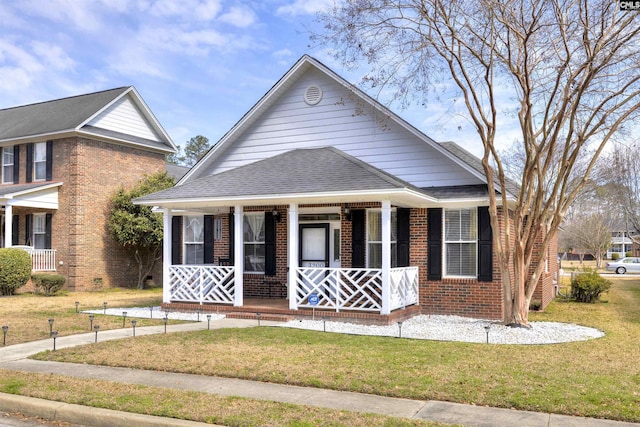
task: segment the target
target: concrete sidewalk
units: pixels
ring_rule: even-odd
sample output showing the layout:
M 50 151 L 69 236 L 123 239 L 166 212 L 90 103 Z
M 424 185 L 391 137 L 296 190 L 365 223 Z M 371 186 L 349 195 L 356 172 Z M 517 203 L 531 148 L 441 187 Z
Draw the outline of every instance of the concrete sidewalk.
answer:
M 406 418 L 414 418 L 470 426 L 507 426 L 530 427 L 593 426 L 614 427 L 639 426 L 639 424 L 476 406 L 445 402 L 390 398 L 365 394 L 214 377 L 88 365 L 37 361 L 26 359 L 30 354 L 53 349 L 53 339 L 39 341 L 0 348 L 0 368 L 19 371 L 46 373 L 159 387 L 171 388 L 229 396 L 235 396 L 358 412 L 366 412 Z M 178 426 L 195 426 L 204 424 L 86 407 L 19 396 L 0 394 L 0 410 L 23 413 L 88 426 L 109 426 L 120 425 L 151 426 L 155 425 Z M 56 338 L 56 349 L 88 344 L 95 342 L 95 332 Z M 256 326 L 256 321 L 237 319 L 222 319 L 210 322 L 211 329 Z M 131 328 L 98 332 L 98 342 L 132 336 Z M 167 333 L 207 329 L 206 322 L 167 326 Z M 164 333 L 164 326 L 136 328 L 136 336 Z M 269 326 L 270 322 L 262 321 L 262 325 Z

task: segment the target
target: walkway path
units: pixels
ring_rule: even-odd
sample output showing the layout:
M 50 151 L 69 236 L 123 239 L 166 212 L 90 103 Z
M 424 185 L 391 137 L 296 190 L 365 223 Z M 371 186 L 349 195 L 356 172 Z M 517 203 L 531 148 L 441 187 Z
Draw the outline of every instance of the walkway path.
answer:
M 0 348 L 0 368 L 21 371 L 58 374 L 68 376 L 112 381 L 116 380 L 123 383 L 172 388 L 230 396 L 235 396 L 344 410 L 375 413 L 397 417 L 414 418 L 470 426 L 567 427 L 571 426 L 638 427 L 639 424 L 477 406 L 435 401 L 426 401 L 392 398 L 356 393 L 205 376 L 149 371 L 134 369 L 29 360 L 27 356 L 53 348 L 51 339 Z M 18 412 L 85 426 L 200 426 L 205 424 L 87 407 L 0 393 L 0 410 L 8 412 Z M 96 338 L 94 332 L 56 338 L 56 349 L 93 343 Z M 222 319 L 210 322 L 211 329 L 256 326 L 256 321 L 236 319 Z M 131 329 L 118 329 L 99 332 L 98 341 L 104 341 L 129 337 L 133 334 Z M 207 329 L 207 322 L 168 325 L 168 333 Z M 137 327 L 136 336 L 163 333 L 165 326 Z M 266 327 L 270 322 L 262 321 Z

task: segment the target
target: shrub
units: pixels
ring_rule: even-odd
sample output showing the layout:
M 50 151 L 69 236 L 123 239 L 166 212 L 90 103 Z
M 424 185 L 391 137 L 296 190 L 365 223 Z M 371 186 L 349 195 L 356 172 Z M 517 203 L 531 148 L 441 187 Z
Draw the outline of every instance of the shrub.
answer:
M 619 258 L 619 253 L 615 252 L 611 254 L 611 260 L 615 261 L 619 259 L 620 257 Z
M 601 293 L 608 291 L 611 286 L 611 282 L 604 278 L 594 271 L 587 271 L 577 274 L 573 279 L 571 285 L 571 294 L 572 298 L 579 302 L 592 303 L 599 299 Z
M 628 251 L 625 253 L 625 257 L 631 257 L 633 256 L 633 252 L 632 251 Z
M 42 292 L 46 295 L 55 295 L 63 286 L 66 280 L 65 276 L 53 274 L 35 274 L 30 277 L 35 287 L 38 292 Z
M 28 281 L 30 277 L 32 266 L 32 262 L 30 254 L 22 249 L 10 248 L 2 248 L 0 251 L 0 295 L 13 295 L 17 289 L 25 285 Z

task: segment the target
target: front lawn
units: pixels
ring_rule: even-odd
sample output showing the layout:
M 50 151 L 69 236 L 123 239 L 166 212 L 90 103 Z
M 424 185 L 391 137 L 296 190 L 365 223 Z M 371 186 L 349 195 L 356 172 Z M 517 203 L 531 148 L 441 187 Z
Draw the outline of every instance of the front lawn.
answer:
M 419 399 L 433 399 L 545 412 L 640 422 L 640 319 L 640 278 L 630 277 L 614 278 L 614 286 L 601 302 L 591 305 L 556 300 L 544 313 L 532 313 L 531 320 L 572 322 L 605 330 L 606 337 L 595 340 L 563 344 L 530 346 L 471 344 L 343 335 L 290 329 L 264 327 L 236 330 L 215 330 L 190 333 L 149 336 L 94 344 L 83 347 L 41 354 L 41 359 L 125 366 L 139 368 L 225 376 Z M 31 394 L 30 379 L 26 378 L 16 389 L 18 393 Z M 155 354 L 159 357 L 132 357 L 140 354 Z M 65 393 L 74 394 L 74 388 L 66 388 Z M 0 390 L 7 386 L 0 379 Z M 83 394 L 81 385 L 75 393 Z

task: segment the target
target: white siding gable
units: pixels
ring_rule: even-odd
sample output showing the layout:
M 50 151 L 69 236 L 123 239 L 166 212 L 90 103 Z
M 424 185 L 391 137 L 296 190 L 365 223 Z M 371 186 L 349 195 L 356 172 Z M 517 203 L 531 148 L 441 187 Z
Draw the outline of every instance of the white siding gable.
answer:
M 225 151 L 219 154 L 208 167 L 206 171 L 199 171 L 198 176 L 214 174 L 286 152 L 298 148 L 315 148 L 331 146 L 419 187 L 482 184 L 480 179 L 433 147 L 430 142 L 426 142 L 389 117 L 384 116 L 355 94 L 318 69 L 311 68 L 289 86 L 283 94 L 234 141 L 227 141 Z M 305 90 L 312 85 L 320 86 L 323 98 L 316 105 L 308 105 L 304 99 Z
M 106 109 L 88 123 L 88 125 L 133 136 L 155 141 L 162 141 L 159 137 L 140 110 L 134 103 L 129 96 L 124 96 Z

